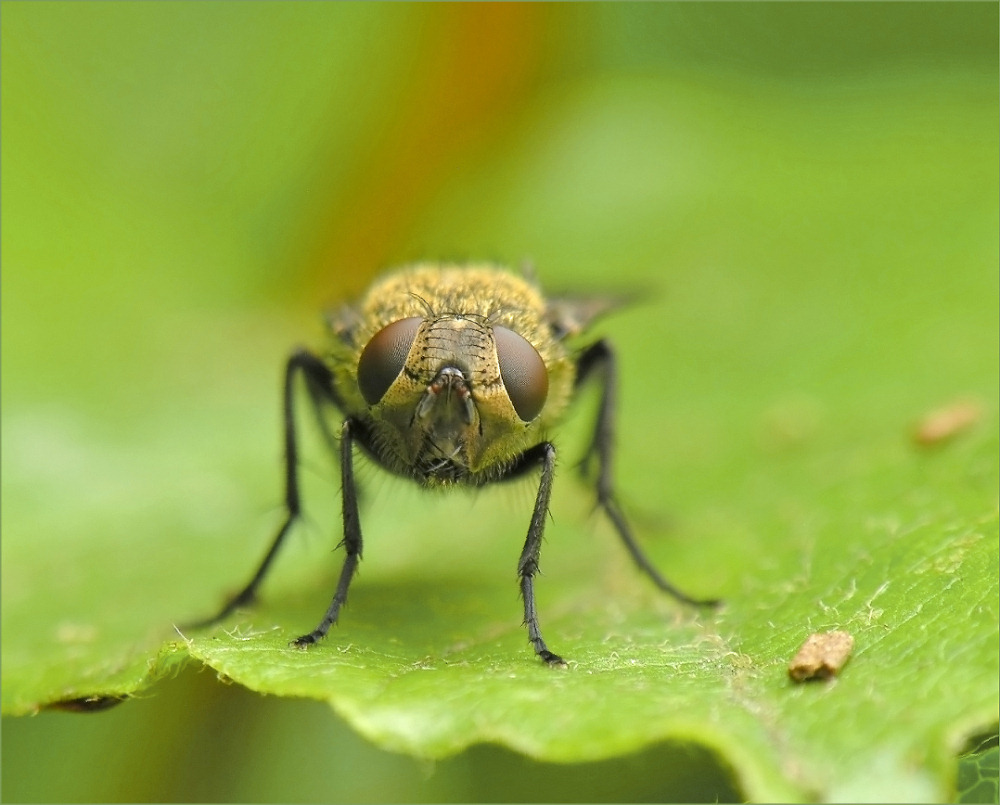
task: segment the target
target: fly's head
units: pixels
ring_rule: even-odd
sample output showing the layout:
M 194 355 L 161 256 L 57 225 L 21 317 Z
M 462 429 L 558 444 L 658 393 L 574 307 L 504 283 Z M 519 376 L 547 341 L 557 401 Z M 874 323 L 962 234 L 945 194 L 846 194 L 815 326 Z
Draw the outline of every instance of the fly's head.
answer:
M 369 408 L 367 414 L 377 429 L 376 435 L 418 476 L 429 481 L 457 481 L 493 465 L 510 444 L 516 444 L 541 412 L 548 394 L 548 371 L 538 352 L 522 337 L 509 329 L 459 314 L 428 318 L 410 317 L 392 323 L 375 335 L 362 351 L 358 366 L 358 385 Z
M 496 270 L 451 270 L 429 267 L 404 273 L 375 286 L 366 301 L 354 314 L 357 326 L 347 337 L 354 344 L 334 371 L 349 413 L 363 421 L 370 431 L 372 452 L 389 469 L 432 485 L 455 483 L 481 484 L 498 475 L 507 464 L 540 439 L 540 434 L 554 412 L 565 404 L 572 381 L 572 366 L 544 319 L 545 306 L 527 281 Z

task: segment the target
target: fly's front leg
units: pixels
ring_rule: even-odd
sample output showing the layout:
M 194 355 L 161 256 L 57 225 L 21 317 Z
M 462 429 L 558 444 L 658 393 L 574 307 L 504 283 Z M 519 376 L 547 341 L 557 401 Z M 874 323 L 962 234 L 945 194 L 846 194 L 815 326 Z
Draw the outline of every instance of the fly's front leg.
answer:
M 617 368 L 614 352 L 607 340 L 600 340 L 585 350 L 577 360 L 577 388 L 590 377 L 597 376 L 602 384 L 602 391 L 594 433 L 583 461 L 584 472 L 590 471 L 596 461 L 596 476 L 595 481 L 598 504 L 608 516 L 633 559 L 642 571 L 646 573 L 660 589 L 685 603 L 701 606 L 716 606 L 721 602 L 716 599 L 695 599 L 684 593 L 662 576 L 636 541 L 615 497 L 612 478 L 612 458 L 617 387 Z
M 301 514 L 301 504 L 298 479 L 298 452 L 296 426 L 294 412 L 295 383 L 299 374 L 304 376 L 313 407 L 325 437 L 330 444 L 333 440 L 321 411 L 322 404 L 326 402 L 337 404 L 333 391 L 331 372 L 319 358 L 304 350 L 298 350 L 291 356 L 286 364 L 283 393 L 283 425 L 285 460 L 285 500 L 286 518 L 257 570 L 247 585 L 226 603 L 214 617 L 189 625 L 190 628 L 201 628 L 223 620 L 239 608 L 251 605 L 255 601 L 257 590 L 263 581 L 288 533 Z
M 346 603 L 349 586 L 355 574 L 362 555 L 362 537 L 353 467 L 353 442 L 357 435 L 354 431 L 361 427 L 352 420 L 347 419 L 342 426 L 340 446 L 344 537 L 343 543 L 346 555 L 335 593 L 326 614 L 314 630 L 292 641 L 293 645 L 305 648 L 317 642 L 327 634 L 332 625 L 336 623 L 342 606 Z
M 550 443 L 544 442 L 525 452 L 511 474 L 516 474 L 540 461 L 542 467 L 539 487 L 525 543 L 518 564 L 518 572 L 524 607 L 524 622 L 528 630 L 529 639 L 539 657 L 549 665 L 565 665 L 564 660 L 558 655 L 549 650 L 541 634 L 539 626 L 534 593 L 534 577 L 538 570 L 539 555 L 550 498 L 555 466 L 555 447 Z

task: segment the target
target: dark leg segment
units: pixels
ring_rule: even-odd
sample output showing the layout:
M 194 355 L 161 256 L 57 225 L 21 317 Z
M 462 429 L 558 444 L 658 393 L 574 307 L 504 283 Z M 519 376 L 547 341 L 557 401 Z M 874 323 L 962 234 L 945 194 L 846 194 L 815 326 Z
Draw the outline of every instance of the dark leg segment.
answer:
M 524 607 L 524 622 L 528 630 L 529 639 L 539 657 L 549 665 L 565 665 L 563 658 L 548 649 L 540 630 L 534 596 L 534 576 L 538 570 L 539 554 L 549 505 L 555 465 L 555 447 L 550 443 L 546 442 L 533 447 L 522 455 L 518 470 L 540 461 L 542 467 L 540 483 L 525 544 L 518 563 L 518 572 Z
M 267 574 L 279 550 L 292 526 L 302 513 L 298 480 L 298 453 L 294 406 L 294 389 L 297 376 L 300 372 L 305 378 L 310 398 L 327 441 L 332 444 L 333 438 L 322 416 L 321 407 L 322 402 L 335 402 L 332 389 L 330 371 L 321 360 L 307 351 L 299 350 L 290 357 L 286 365 L 284 381 L 283 402 L 285 463 L 285 498 L 286 518 L 259 567 L 250 581 L 240 592 L 227 602 L 215 616 L 193 624 L 188 624 L 189 628 L 201 628 L 221 621 L 238 609 L 250 605 L 254 602 L 257 590 Z
M 343 424 L 340 443 L 344 534 L 343 544 L 345 548 L 346 556 L 335 594 L 326 613 L 321 621 L 313 631 L 294 640 L 292 644 L 301 647 L 308 647 L 323 638 L 337 621 L 341 607 L 346 603 L 349 586 L 357 569 L 362 553 L 362 538 L 353 468 L 353 447 L 354 437 L 352 420 L 348 419 Z
M 596 460 L 596 487 L 598 504 L 608 516 L 633 559 L 642 571 L 646 573 L 660 589 L 685 603 L 700 606 L 718 606 L 721 602 L 717 599 L 695 599 L 684 593 L 662 576 L 636 541 L 614 495 L 612 480 L 612 454 L 614 439 L 614 422 L 617 387 L 617 369 L 614 353 L 608 341 L 601 340 L 587 348 L 578 358 L 576 384 L 577 388 L 590 377 L 597 375 L 602 383 L 602 393 L 593 437 L 582 462 L 583 471 L 589 475 Z

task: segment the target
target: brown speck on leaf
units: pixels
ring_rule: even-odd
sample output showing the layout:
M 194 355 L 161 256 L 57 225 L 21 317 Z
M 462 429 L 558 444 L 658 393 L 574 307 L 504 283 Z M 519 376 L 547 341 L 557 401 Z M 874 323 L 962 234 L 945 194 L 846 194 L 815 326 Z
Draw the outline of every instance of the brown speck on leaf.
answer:
M 975 400 L 960 399 L 927 413 L 918 423 L 914 432 L 914 440 L 921 445 L 930 446 L 949 440 L 977 423 L 983 417 L 983 406 Z
M 790 663 L 788 671 L 791 679 L 797 682 L 820 679 L 828 679 L 837 675 L 849 659 L 854 643 L 853 635 L 845 631 L 833 631 L 824 633 L 815 633 L 809 636 Z

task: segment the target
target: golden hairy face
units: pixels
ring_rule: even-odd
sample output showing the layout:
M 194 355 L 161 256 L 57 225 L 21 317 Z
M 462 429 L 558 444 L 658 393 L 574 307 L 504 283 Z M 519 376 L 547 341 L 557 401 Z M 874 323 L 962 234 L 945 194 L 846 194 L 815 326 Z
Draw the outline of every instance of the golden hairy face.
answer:
M 500 269 L 420 266 L 390 275 L 373 286 L 359 306 L 343 312 L 334 323 L 335 343 L 330 355 L 335 385 L 349 413 L 370 426 L 378 458 L 392 470 L 432 483 L 482 483 L 495 476 L 508 461 L 539 440 L 541 431 L 563 412 L 573 383 L 573 366 L 546 317 L 546 306 L 537 289 L 528 281 Z

